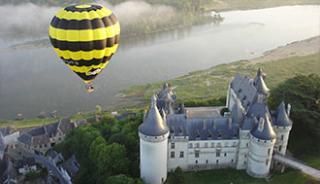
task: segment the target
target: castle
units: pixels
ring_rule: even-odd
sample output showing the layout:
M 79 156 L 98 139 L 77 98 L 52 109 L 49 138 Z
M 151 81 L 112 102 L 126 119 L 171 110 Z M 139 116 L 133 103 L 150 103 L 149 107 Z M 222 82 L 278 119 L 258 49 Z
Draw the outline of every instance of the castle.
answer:
M 289 118 L 290 110 L 290 104 L 286 107 L 283 101 L 274 112 L 268 109 L 267 100 L 269 94 L 269 90 L 265 83 L 265 75 L 260 68 L 254 79 L 244 76 L 237 75 L 230 83 L 227 96 L 226 107 L 192 107 L 188 108 L 183 105 L 178 106 L 175 102 L 176 98 L 170 85 L 165 84 L 162 90 L 151 98 L 151 107 L 145 115 L 143 122 L 139 127 L 140 147 L 140 171 L 141 177 L 146 183 L 153 184 L 160 184 L 165 182 L 167 177 L 167 172 L 175 170 L 178 166 L 184 171 L 223 168 L 233 168 L 245 170 L 251 176 L 259 178 L 268 177 L 272 163 L 273 151 L 285 155 L 289 136 L 292 126 L 292 122 Z M 231 112 L 225 112 L 221 110 L 227 108 Z

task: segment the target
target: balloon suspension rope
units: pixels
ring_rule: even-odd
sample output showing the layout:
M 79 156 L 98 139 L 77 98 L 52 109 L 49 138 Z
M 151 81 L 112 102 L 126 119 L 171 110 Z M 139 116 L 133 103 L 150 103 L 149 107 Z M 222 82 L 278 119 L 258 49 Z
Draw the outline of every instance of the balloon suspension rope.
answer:
M 87 82 L 85 86 L 88 93 L 92 93 L 94 90 L 94 88 L 92 82 Z

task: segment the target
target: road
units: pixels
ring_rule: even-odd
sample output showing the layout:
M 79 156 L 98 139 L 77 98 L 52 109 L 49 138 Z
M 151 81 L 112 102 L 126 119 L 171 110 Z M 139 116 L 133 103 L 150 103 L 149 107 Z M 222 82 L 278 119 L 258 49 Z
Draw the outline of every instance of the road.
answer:
M 306 174 L 311 176 L 320 181 L 320 170 L 316 169 L 305 164 L 300 161 L 297 160 L 289 157 L 288 156 L 284 156 L 278 153 L 275 153 L 273 157 L 273 159 L 284 164 L 285 165 L 291 167 L 295 169 L 297 169 Z

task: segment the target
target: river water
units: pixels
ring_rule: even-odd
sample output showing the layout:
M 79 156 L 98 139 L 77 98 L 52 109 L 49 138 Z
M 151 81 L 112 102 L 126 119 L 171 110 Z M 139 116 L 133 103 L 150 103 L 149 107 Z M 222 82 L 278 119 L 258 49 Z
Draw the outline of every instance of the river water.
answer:
M 305 39 L 320 34 L 320 6 L 289 6 L 255 10 L 221 12 L 221 16 L 226 19 L 218 25 L 210 22 L 181 30 L 175 30 L 158 35 L 152 38 L 146 38 L 136 42 L 129 42 L 121 45 L 117 53 L 112 59 L 108 67 L 95 80 L 96 91 L 92 94 L 87 94 L 80 79 L 61 62 L 50 47 L 40 47 L 13 49 L 5 49 L 5 42 L 0 38 L 0 71 L 0 119 L 13 118 L 18 113 L 22 113 L 26 117 L 36 117 L 41 111 L 50 112 L 57 109 L 59 115 L 68 115 L 81 111 L 91 111 L 98 104 L 105 108 L 109 107 L 117 103 L 115 96 L 119 91 L 133 85 L 142 84 L 173 78 L 196 70 L 205 69 L 223 63 L 227 63 L 242 59 L 248 59 L 262 55 L 266 51 L 291 42 Z

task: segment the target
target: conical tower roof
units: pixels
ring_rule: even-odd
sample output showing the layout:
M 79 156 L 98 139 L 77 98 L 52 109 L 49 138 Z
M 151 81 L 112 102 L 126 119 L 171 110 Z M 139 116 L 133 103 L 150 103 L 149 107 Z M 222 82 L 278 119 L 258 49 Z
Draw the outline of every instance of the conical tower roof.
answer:
M 265 95 L 268 95 L 270 90 L 269 89 L 265 83 L 264 79 L 264 75 L 261 68 L 259 68 L 257 72 L 257 76 L 255 77 L 254 84 L 258 92 Z
M 154 94 L 151 98 L 151 105 L 149 110 L 144 119 L 143 123 L 139 126 L 139 130 L 142 134 L 150 136 L 160 136 L 165 134 L 168 133 L 169 130 L 165 122 L 160 114 L 158 109 L 157 106 L 157 100 L 155 95 Z
M 283 102 L 281 102 L 276 111 L 276 118 L 274 124 L 274 125 L 281 126 L 291 126 L 292 124 L 291 120 L 289 118 L 285 108 L 285 103 Z
M 239 123 L 243 121 L 244 116 L 244 112 L 243 108 L 239 99 L 237 98 L 235 103 L 232 108 L 231 115 L 233 124 L 234 123 Z
M 262 140 L 271 140 L 276 138 L 276 135 L 271 125 L 271 123 L 268 115 L 266 112 L 265 116 L 260 118 L 258 123 L 256 127 L 253 130 L 252 128 L 251 134 L 255 137 Z

